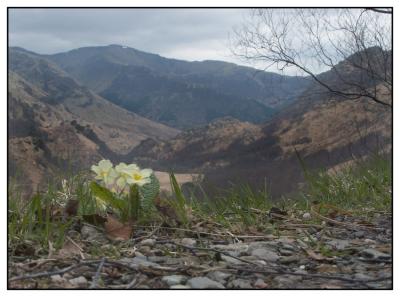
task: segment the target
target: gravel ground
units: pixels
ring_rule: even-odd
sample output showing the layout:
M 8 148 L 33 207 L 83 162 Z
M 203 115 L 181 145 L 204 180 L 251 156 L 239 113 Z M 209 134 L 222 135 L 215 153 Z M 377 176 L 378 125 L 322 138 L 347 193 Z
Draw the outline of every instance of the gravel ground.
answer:
M 122 245 L 111 242 L 96 228 L 86 225 L 79 232 L 69 233 L 70 245 L 66 244 L 62 250 L 46 257 L 22 256 L 9 259 L 9 288 L 97 288 L 120 289 L 392 289 L 392 220 L 389 214 L 376 214 L 368 224 L 361 218 L 338 216 L 334 218 L 334 224 L 328 221 L 321 224 L 294 224 L 290 222 L 284 222 L 279 225 L 280 235 L 232 235 L 214 229 L 214 233 L 183 229 L 173 232 L 167 228 L 159 227 L 151 231 L 137 231 L 135 237 Z M 88 252 L 88 247 L 94 239 L 99 245 L 99 249 L 104 252 L 99 258 Z M 307 220 L 309 215 L 304 214 L 302 219 Z

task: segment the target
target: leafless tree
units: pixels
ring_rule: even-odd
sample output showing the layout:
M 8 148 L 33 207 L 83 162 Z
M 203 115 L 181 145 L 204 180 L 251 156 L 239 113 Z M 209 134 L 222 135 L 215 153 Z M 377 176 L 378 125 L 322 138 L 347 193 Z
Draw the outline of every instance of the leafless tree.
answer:
M 264 9 L 252 10 L 247 21 L 243 23 L 241 27 L 236 29 L 233 39 L 232 49 L 234 54 L 247 60 L 264 63 L 266 69 L 274 66 L 283 71 L 291 67 L 297 69 L 301 75 L 308 75 L 323 89 L 332 94 L 350 99 L 365 97 L 385 106 L 392 107 L 392 10 L 384 8 L 368 9 Z M 319 72 L 330 70 L 329 74 Z

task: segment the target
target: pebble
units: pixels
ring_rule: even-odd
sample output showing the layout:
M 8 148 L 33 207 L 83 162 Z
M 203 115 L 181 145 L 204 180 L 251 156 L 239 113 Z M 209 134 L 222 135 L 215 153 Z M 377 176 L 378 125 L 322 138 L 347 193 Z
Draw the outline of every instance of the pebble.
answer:
M 279 260 L 280 263 L 283 264 L 290 264 L 296 262 L 300 261 L 299 260 L 299 257 L 295 255 L 293 256 L 289 256 L 281 257 Z
M 223 255 L 221 255 L 221 259 L 226 262 L 230 264 L 237 265 L 239 264 L 243 264 L 243 262 L 237 259 L 233 258 L 229 256 Z
M 211 278 L 205 277 L 196 277 L 188 280 L 187 285 L 194 289 L 224 289 L 225 287 L 220 283 L 210 279 Z
M 258 278 L 254 284 L 254 287 L 261 289 L 267 288 L 268 286 L 269 285 L 265 283 L 264 280 L 263 280 L 259 278 L 259 280 Z
M 290 256 L 294 253 L 293 252 L 292 250 L 284 249 L 280 249 L 279 251 L 280 255 L 285 256 Z
M 137 256 L 133 258 L 123 258 L 119 261 L 124 262 L 134 269 L 138 269 L 140 267 L 138 266 L 155 267 L 159 267 L 160 265 L 156 263 L 151 262 L 146 259 L 148 257 L 137 257 Z
M 86 278 L 82 276 L 75 278 L 69 280 L 69 281 L 72 285 L 82 287 L 87 286 L 88 282 Z
M 252 251 L 251 255 L 268 262 L 274 262 L 278 260 L 280 258 L 276 253 L 269 250 L 260 248 L 261 249 L 256 249 Z
M 240 243 L 236 243 L 234 244 L 222 245 L 220 244 L 216 245 L 212 245 L 210 246 L 211 248 L 223 251 L 225 251 L 234 256 L 238 256 L 247 254 L 249 247 L 249 245 L 248 244 Z
M 140 245 L 143 246 L 153 247 L 155 245 L 156 241 L 155 239 L 149 239 L 151 238 L 147 239 L 146 239 L 140 242 Z
M 191 238 L 184 238 L 181 240 L 181 244 L 187 246 L 194 247 L 196 244 L 197 243 L 196 240 L 195 240 Z
M 278 287 L 283 287 L 296 288 L 296 282 L 300 282 L 302 279 L 302 277 L 300 276 L 290 275 L 286 275 L 284 276 L 277 276 L 273 279 L 278 285 Z
M 56 275 L 52 275 L 51 277 L 51 281 L 54 282 L 62 282 L 66 281 L 66 279 L 62 277 L 58 274 Z
M 312 218 L 310 213 L 307 212 L 303 214 L 302 218 L 305 220 L 310 220 Z
M 234 279 L 236 280 L 232 280 L 227 286 L 227 288 L 240 289 L 251 289 L 253 288 L 249 280 L 239 279 Z
M 365 236 L 366 232 L 364 231 L 358 231 L 354 233 L 354 237 L 359 238 L 361 238 Z
M 349 240 L 334 239 L 327 242 L 325 243 L 333 248 L 339 251 L 343 250 L 349 246 L 350 244 Z
M 88 225 L 84 225 L 81 229 L 81 237 L 89 241 L 93 241 L 101 243 L 106 243 L 110 242 L 108 240 L 103 233 L 102 233 L 95 228 Z
M 146 255 L 150 255 L 152 252 L 152 250 L 150 246 L 145 245 L 140 247 L 139 247 L 138 251 L 143 254 Z
M 368 249 L 363 249 L 365 250 L 361 251 L 361 254 L 363 257 L 370 258 L 378 260 L 387 260 L 391 259 L 391 256 L 389 254 L 383 253 L 377 250 L 370 248 Z
M 227 280 L 232 274 L 219 271 L 212 271 L 207 274 L 207 277 L 220 283 L 225 284 Z
M 170 286 L 182 284 L 187 280 L 187 277 L 182 275 L 170 275 L 162 277 L 162 281 L 166 283 Z
M 174 285 L 170 286 L 170 289 L 191 289 L 191 288 L 190 286 L 178 284 L 179 285 Z
M 373 277 L 367 275 L 362 273 L 356 273 L 354 276 L 355 279 L 363 281 L 367 281 L 372 279 Z

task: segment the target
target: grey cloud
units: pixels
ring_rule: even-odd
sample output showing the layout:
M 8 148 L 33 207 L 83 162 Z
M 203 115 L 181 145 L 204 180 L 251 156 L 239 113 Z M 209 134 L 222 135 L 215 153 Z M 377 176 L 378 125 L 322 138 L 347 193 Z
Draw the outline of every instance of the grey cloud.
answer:
M 10 45 L 24 46 L 28 49 L 42 53 L 52 53 L 69 50 L 73 48 L 92 45 L 121 44 L 133 47 L 138 49 L 155 53 L 168 55 L 172 53 L 187 52 L 196 48 L 196 54 L 192 59 L 216 59 L 222 53 L 221 59 L 229 55 L 230 51 L 226 46 L 229 33 L 234 25 L 239 25 L 248 11 L 235 9 L 11 9 L 9 15 L 9 29 Z M 175 58 L 191 59 L 188 55 L 182 57 L 176 56 Z M 214 52 L 209 46 L 217 46 Z

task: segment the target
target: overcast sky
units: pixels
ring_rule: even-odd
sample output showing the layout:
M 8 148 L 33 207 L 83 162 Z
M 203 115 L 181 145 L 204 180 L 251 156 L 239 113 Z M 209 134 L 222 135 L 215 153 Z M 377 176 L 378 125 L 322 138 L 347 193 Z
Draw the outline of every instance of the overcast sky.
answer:
M 250 14 L 250 10 L 243 9 L 96 9 L 9 9 L 9 46 L 19 46 L 32 51 L 43 54 L 51 54 L 87 46 L 102 46 L 112 44 L 127 46 L 166 57 L 191 61 L 198 61 L 210 59 L 227 61 L 239 64 L 246 65 L 245 61 L 239 59 L 232 54 L 229 41 L 234 35 L 234 28 L 240 28 Z M 377 14 L 373 12 L 363 13 L 361 9 L 351 10 L 357 20 L 360 13 L 364 16 L 371 13 L 373 18 L 367 20 L 373 31 L 376 26 L 372 21 L 376 19 L 378 23 L 387 24 L 383 31 L 388 31 L 390 36 L 390 15 Z M 295 24 L 288 36 L 288 41 L 293 43 L 299 51 L 304 43 L 303 37 L 307 30 Z M 307 48 L 300 56 L 318 73 L 329 69 L 315 59 L 315 52 L 308 52 Z M 342 10 L 321 10 L 317 13 L 327 13 L 327 17 L 331 19 L 337 18 Z M 333 30 L 325 39 L 334 44 L 339 35 Z M 290 67 L 284 74 L 300 74 L 296 67 Z M 257 64 L 247 64 L 261 69 L 267 66 L 263 63 Z M 292 16 L 287 10 L 282 13 L 290 20 Z M 275 66 L 267 70 L 279 72 Z M 274 16 L 281 18 L 280 14 L 274 12 Z M 336 63 L 344 58 L 340 55 Z
M 159 54 L 166 57 L 188 60 L 199 60 L 212 59 L 239 62 L 231 53 L 229 49 L 229 37 L 234 27 L 240 25 L 249 11 L 241 9 L 10 9 L 9 14 L 9 41 L 11 46 L 20 46 L 38 53 L 49 54 L 70 50 L 78 47 L 115 44 L 124 45 L 148 52 Z

